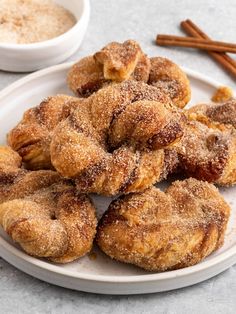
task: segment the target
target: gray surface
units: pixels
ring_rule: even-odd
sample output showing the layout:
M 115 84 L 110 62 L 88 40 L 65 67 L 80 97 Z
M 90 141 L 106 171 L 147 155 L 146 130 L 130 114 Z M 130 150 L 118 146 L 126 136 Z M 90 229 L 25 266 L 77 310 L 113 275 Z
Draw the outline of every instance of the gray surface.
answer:
M 173 48 L 161 48 L 154 45 L 153 41 L 157 32 L 161 33 L 182 34 L 178 26 L 180 21 L 187 18 L 191 18 L 217 40 L 235 41 L 236 15 L 236 4 L 235 0 L 195 1 L 185 1 L 125 0 L 120 1 L 110 0 L 93 0 L 91 4 L 92 8 L 91 21 L 85 39 L 81 48 L 71 59 L 76 59 L 94 51 L 112 40 L 122 41 L 128 38 L 134 38 L 140 42 L 145 52 L 152 56 L 156 55 L 167 56 L 177 63 L 198 71 L 214 78 L 226 85 L 235 87 L 235 82 L 226 74 L 209 58 L 203 53 L 199 53 L 194 50 L 188 50 Z M 216 277 L 203 283 L 183 289 L 165 293 L 137 296 L 102 296 L 71 291 L 47 284 L 22 273 L 0 259 L 0 313 L 112 313 L 193 313 L 236 313 L 236 266 Z M 20 78 L 24 74 L 14 74 L 0 72 L 0 89 Z

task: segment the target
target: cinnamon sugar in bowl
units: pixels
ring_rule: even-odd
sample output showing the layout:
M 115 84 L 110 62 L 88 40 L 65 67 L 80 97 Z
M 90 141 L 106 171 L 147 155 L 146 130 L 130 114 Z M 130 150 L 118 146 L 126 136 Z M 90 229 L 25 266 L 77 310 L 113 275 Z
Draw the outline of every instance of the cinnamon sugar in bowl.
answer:
M 4 0 L 0 0 L 0 70 L 19 72 L 27 72 L 32 71 L 62 62 L 73 54 L 79 47 L 83 38 L 88 25 L 90 9 L 89 0 Z

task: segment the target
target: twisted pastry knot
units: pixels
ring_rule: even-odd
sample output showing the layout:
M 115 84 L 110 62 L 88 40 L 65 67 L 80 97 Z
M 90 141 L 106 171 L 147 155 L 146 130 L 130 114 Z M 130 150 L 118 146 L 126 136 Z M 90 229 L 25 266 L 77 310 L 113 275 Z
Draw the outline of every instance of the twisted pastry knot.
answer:
M 171 168 L 172 158 L 161 149 L 178 141 L 183 134 L 184 116 L 176 107 L 172 106 L 168 97 L 157 89 L 144 83 L 132 81 L 126 81 L 120 84 L 109 86 L 100 90 L 86 100 L 64 121 L 57 126 L 54 132 L 51 144 L 51 156 L 52 164 L 62 176 L 75 179 L 79 191 L 94 192 L 107 195 L 113 195 L 121 192 L 125 193 L 143 190 L 165 176 L 167 169 Z M 169 161 L 165 165 L 165 155 Z
M 153 85 L 167 93 L 175 105 L 182 108 L 187 104 L 190 99 L 191 94 L 189 82 L 184 72 L 175 64 L 171 61 L 165 58 L 157 57 L 149 59 L 142 51 L 138 43 L 132 40 L 128 40 L 123 43 L 114 42 L 110 43 L 92 56 L 85 57 L 72 66 L 68 74 L 68 85 L 75 94 L 81 97 L 87 97 L 101 88 L 114 82 L 121 82 L 125 80 L 132 80 L 141 81 Z
M 108 210 L 100 220 L 96 237 L 96 240 L 100 248 L 110 257 L 123 262 L 134 264 L 145 269 L 153 271 L 163 271 L 182 268 L 193 265 L 197 263 L 223 245 L 225 231 L 231 210 L 216 188 L 212 185 L 206 182 L 202 182 L 191 178 L 183 181 L 176 181 L 167 189 L 165 193 L 154 187 L 151 188 L 142 193 L 134 194 L 121 197 L 117 200 L 112 202 Z
M 14 150 L 18 152 L 23 159 L 23 161 L 28 169 L 50 169 L 52 168 L 50 156 L 50 151 L 49 147 L 50 145 L 52 132 L 57 124 L 69 116 L 69 114 L 83 101 L 74 97 L 63 95 L 58 95 L 53 97 L 49 97 L 42 101 L 39 106 L 30 109 L 25 112 L 23 118 L 17 126 L 11 130 L 8 136 L 8 143 Z
M 75 188 L 68 182 L 64 180 L 55 172 L 49 170 L 29 171 L 20 168 L 21 162 L 19 155 L 7 147 L 0 147 L 0 224 L 13 240 L 19 244 L 28 254 L 39 257 L 44 257 L 54 262 L 61 263 L 66 263 L 74 260 L 84 255 L 91 249 L 96 230 L 96 224 L 95 209 L 88 197 L 84 195 L 79 195 Z
M 235 153 L 236 149 L 236 132 L 235 128 L 236 124 L 236 118 L 235 114 L 236 110 L 236 104 L 235 99 L 221 104 L 213 104 L 209 105 L 201 104 L 193 107 L 186 111 L 186 115 L 189 121 L 186 124 L 184 134 L 179 143 L 173 148 L 178 155 L 180 163 L 180 167 L 184 173 L 195 178 L 222 185 L 231 185 L 236 183 L 236 157 Z

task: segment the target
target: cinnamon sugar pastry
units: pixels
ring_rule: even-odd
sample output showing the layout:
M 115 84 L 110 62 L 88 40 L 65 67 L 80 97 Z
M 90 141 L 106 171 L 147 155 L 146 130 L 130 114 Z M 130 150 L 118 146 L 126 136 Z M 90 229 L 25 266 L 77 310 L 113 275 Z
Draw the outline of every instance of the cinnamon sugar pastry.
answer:
M 99 223 L 96 239 L 97 243 L 102 251 L 112 258 L 122 262 L 133 264 L 150 271 L 163 271 L 177 269 L 193 265 L 200 262 L 200 261 L 223 245 L 225 232 L 230 213 L 230 208 L 218 191 L 214 186 L 206 182 L 198 181 L 194 179 L 186 179 L 188 180 L 174 182 L 164 193 L 153 186 L 142 193 L 132 194 L 118 198 L 117 200 L 113 201 Z
M 185 119 L 179 109 L 172 105 L 170 99 L 159 90 L 142 82 L 126 81 L 116 85 L 111 85 L 100 90 L 88 98 L 64 121 L 57 126 L 54 132 L 51 145 L 51 156 L 52 164 L 62 176 L 75 179 L 79 191 L 92 192 L 108 195 L 113 195 L 120 192 L 125 193 L 142 190 L 158 181 L 166 175 L 165 154 L 162 148 L 167 147 L 179 140 L 182 136 Z M 166 157 L 171 164 L 171 158 Z
M 150 58 L 151 65 L 149 79 L 148 83 L 162 90 L 168 94 L 172 100 L 174 104 L 181 108 L 185 107 L 186 104 L 190 101 L 191 93 L 189 82 L 187 77 L 183 71 L 174 63 L 166 58 L 160 57 Z
M 142 52 L 141 48 L 138 43 L 132 40 L 128 40 L 123 43 L 112 42 L 103 48 L 98 52 L 94 54 L 94 59 L 96 63 L 101 65 L 103 70 L 103 74 L 105 79 L 117 82 L 121 82 L 129 79 L 132 77 L 136 80 L 147 82 L 149 76 L 150 66 L 150 62 L 147 56 Z
M 20 168 L 21 164 L 21 159 L 18 154 L 8 147 L 0 147 L 0 224 L 12 239 L 17 243 L 29 254 L 38 257 L 43 257 L 58 263 L 67 263 L 79 258 L 87 253 L 91 249 L 96 230 L 96 224 L 95 209 L 89 198 L 78 193 L 73 185 L 59 176 L 56 172 L 48 170 L 28 171 Z
M 208 105 L 202 104 L 194 106 L 185 112 L 188 119 L 183 136 L 180 142 L 173 148 L 178 155 L 180 168 L 184 174 L 203 180 L 221 185 L 231 185 L 236 183 L 236 128 L 235 130 L 236 122 L 236 103 L 234 99 L 221 104 L 212 104 Z
M 92 56 L 85 57 L 72 66 L 67 76 L 68 85 L 75 94 L 81 97 L 87 97 L 101 88 L 113 82 L 121 82 L 125 80 L 133 80 L 142 81 L 155 86 L 167 93 L 175 105 L 181 108 L 185 106 L 190 99 L 191 92 L 189 82 L 186 75 L 178 66 L 168 59 L 159 57 L 149 59 L 142 51 L 138 43 L 133 40 L 128 40 L 123 43 L 114 42 L 110 43 Z
M 205 124 L 210 127 L 214 128 L 225 129 L 226 126 L 231 126 L 235 128 L 236 130 L 236 99 L 231 99 L 227 101 L 222 103 L 217 104 L 213 103 L 209 104 L 201 104 L 194 106 L 188 110 L 187 111 L 187 115 L 190 120 L 196 120 L 201 122 Z
M 52 168 L 50 157 L 49 147 L 51 140 L 51 135 L 56 125 L 61 121 L 68 117 L 70 114 L 84 100 L 65 95 L 58 95 L 56 96 L 48 97 L 37 106 L 26 111 L 22 119 L 18 125 L 9 132 L 8 137 L 8 144 L 16 151 L 20 154 L 26 167 L 31 170 L 40 169 L 48 169 Z
M 67 77 L 68 85 L 75 94 L 81 97 L 87 97 L 104 86 L 113 82 L 120 82 L 124 80 L 132 79 L 139 81 L 147 82 L 149 77 L 150 67 L 150 63 L 149 59 L 142 51 L 138 43 L 132 40 L 128 40 L 123 43 L 112 42 L 96 53 L 92 56 L 85 57 L 73 65 L 69 72 Z
M 222 185 L 231 185 L 236 183 L 236 132 L 232 129 L 222 131 L 215 129 L 209 128 L 205 125 L 197 121 L 192 121 L 187 124 L 184 135 L 180 142 L 174 147 L 178 154 L 181 168 L 184 174 L 195 178 Z

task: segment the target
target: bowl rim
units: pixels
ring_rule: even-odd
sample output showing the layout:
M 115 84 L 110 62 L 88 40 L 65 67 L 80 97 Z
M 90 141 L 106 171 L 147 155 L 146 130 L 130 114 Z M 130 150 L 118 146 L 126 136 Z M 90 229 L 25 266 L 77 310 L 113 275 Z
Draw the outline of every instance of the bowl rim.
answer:
M 90 13 L 90 4 L 89 0 L 77 0 L 75 1 L 80 1 L 82 3 L 82 7 L 81 16 L 72 27 L 65 32 L 60 35 L 47 40 L 33 43 L 25 44 L 5 43 L 1 43 L 0 41 L 0 49 L 13 50 L 18 50 L 22 51 L 29 50 L 34 50 L 42 48 L 48 48 L 54 46 L 58 44 L 74 33 L 84 24 L 89 17 Z

